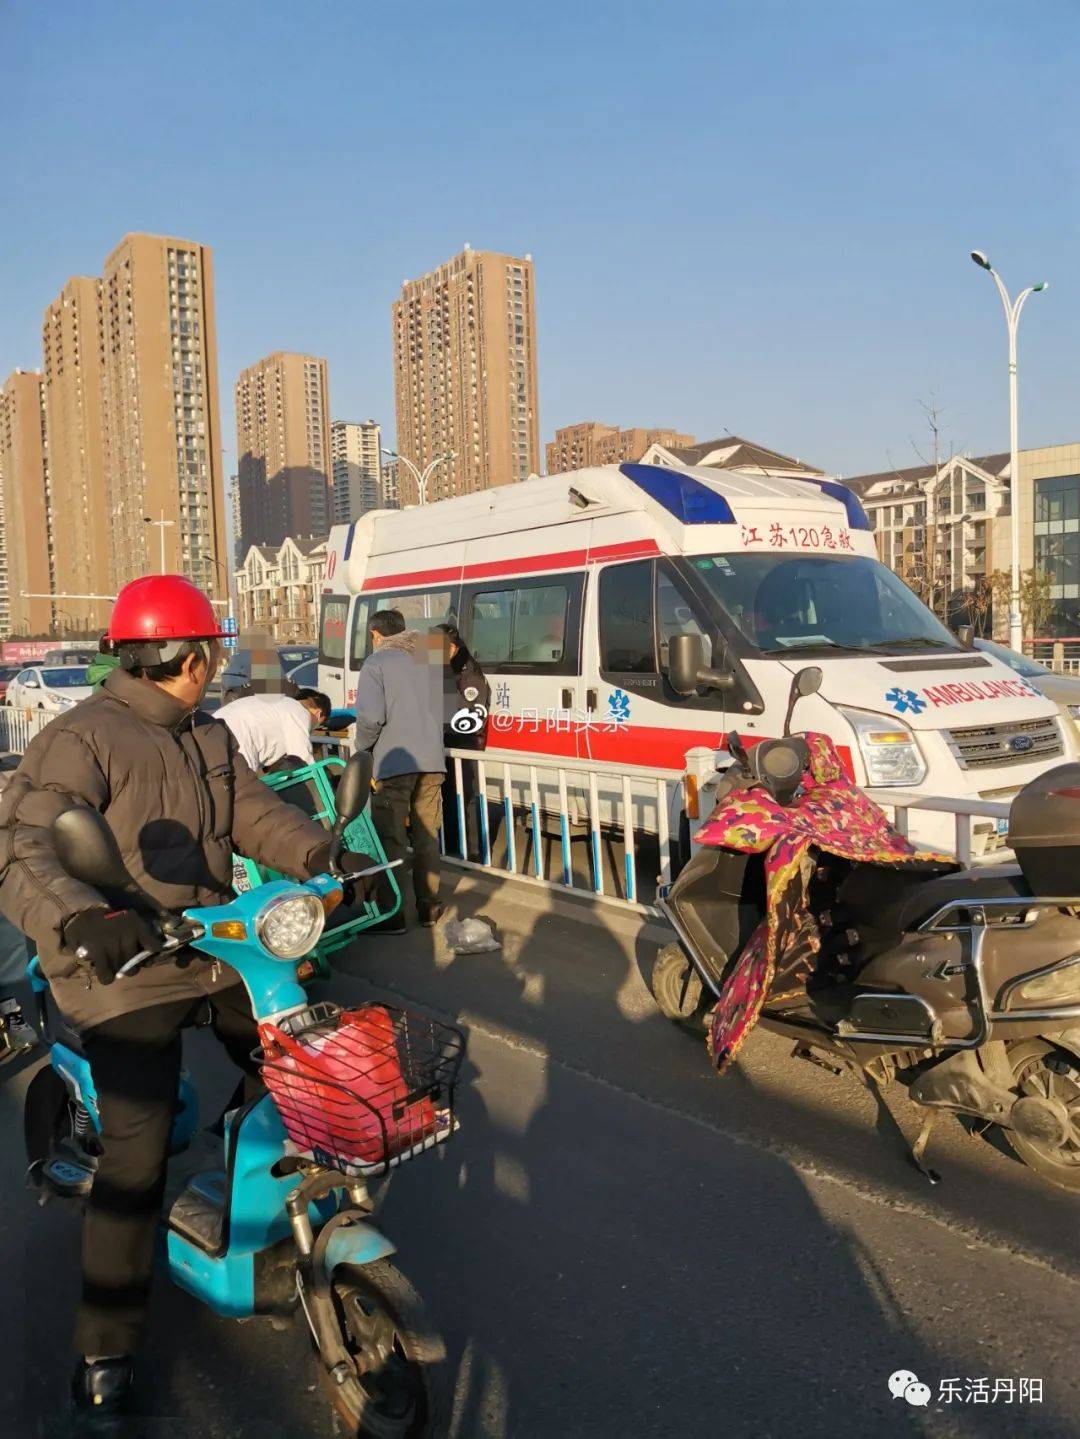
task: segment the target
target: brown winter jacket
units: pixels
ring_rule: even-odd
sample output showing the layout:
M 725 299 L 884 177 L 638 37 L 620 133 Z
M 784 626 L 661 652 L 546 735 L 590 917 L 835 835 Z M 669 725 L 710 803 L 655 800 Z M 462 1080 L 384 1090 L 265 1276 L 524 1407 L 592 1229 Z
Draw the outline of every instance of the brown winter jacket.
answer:
M 157 685 L 116 669 L 96 693 L 50 723 L 32 740 L 0 803 L 0 910 L 34 940 L 58 1005 L 75 1028 L 85 1029 L 116 1015 L 183 998 L 196 999 L 239 980 L 228 965 L 217 970 L 199 958 L 153 964 L 107 986 L 88 979 L 88 970 L 63 946 L 62 927 L 75 913 L 103 902 L 101 893 L 70 877 L 59 864 L 49 830 L 56 815 L 73 802 L 88 804 L 105 815 L 132 879 L 152 897 L 172 910 L 218 904 L 230 900 L 233 848 L 263 864 L 301 879 L 309 876 L 307 860 L 328 838 L 326 830 L 278 797 L 255 776 L 238 753 L 229 728 L 206 713 L 188 710 Z

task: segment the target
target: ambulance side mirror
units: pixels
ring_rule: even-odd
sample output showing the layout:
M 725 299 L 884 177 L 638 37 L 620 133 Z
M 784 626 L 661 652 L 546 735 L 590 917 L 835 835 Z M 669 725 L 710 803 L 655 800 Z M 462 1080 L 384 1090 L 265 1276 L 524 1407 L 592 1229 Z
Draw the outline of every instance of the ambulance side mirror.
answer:
M 667 674 L 670 685 L 675 692 L 684 696 L 693 694 L 701 686 L 719 690 L 728 690 L 733 688 L 735 681 L 733 673 L 711 669 L 705 665 L 704 640 L 699 633 L 684 632 L 672 636 L 669 641 Z
M 973 649 L 974 631 L 974 626 L 967 624 L 958 626 L 956 630 L 956 635 L 960 645 L 967 649 Z

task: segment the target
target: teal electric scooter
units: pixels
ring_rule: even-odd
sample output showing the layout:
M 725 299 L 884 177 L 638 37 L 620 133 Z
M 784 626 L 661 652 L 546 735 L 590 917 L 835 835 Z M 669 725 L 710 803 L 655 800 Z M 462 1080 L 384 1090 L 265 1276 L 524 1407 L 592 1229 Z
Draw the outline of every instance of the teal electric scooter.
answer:
M 431 1332 L 413 1288 L 391 1261 L 395 1246 L 373 1226 L 367 1180 L 443 1143 L 454 1132 L 453 1095 L 465 1045 L 459 1029 L 381 1004 L 347 1012 L 330 1003 L 311 1004 L 297 978 L 297 968 L 316 946 L 347 882 L 335 872 L 345 830 L 364 808 L 370 791 L 371 757 L 361 753 L 348 761 L 338 789 L 330 872 L 303 883 L 273 880 L 221 906 L 158 914 L 163 947 L 134 957 L 118 977 L 183 946 L 235 968 L 247 988 L 262 1039 L 263 1074 L 271 1093 L 227 1115 L 218 1162 L 189 1177 L 163 1219 L 163 1256 L 172 1280 L 221 1315 L 240 1319 L 263 1314 L 280 1322 L 300 1310 L 311 1332 L 318 1373 L 350 1435 L 381 1439 L 417 1439 L 439 1433 L 443 1343 Z M 73 1032 L 49 1022 L 46 980 L 35 957 L 28 968 L 51 1061 L 36 1075 L 26 1098 L 31 1176 L 44 1193 L 76 1196 L 88 1192 L 100 1147 L 98 1106 L 91 1069 Z M 53 826 L 57 853 L 66 871 L 85 883 L 111 891 L 133 889 L 111 832 L 98 812 L 78 806 L 61 814 Z M 198 1127 L 196 1094 L 187 1080 L 181 1085 L 172 1137 L 173 1152 L 184 1150 Z M 56 1119 L 47 1145 L 29 1138 L 49 1105 Z

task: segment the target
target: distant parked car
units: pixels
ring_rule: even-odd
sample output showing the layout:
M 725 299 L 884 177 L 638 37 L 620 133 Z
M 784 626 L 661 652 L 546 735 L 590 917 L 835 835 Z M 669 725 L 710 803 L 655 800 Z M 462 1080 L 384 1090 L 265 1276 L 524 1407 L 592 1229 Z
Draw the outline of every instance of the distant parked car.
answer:
M 0 703 L 4 700 L 9 683 L 17 676 L 20 671 L 20 666 L 16 665 L 2 665 L 0 668 Z
M 286 672 L 288 680 L 299 688 L 317 688 L 318 674 L 318 661 L 316 656 L 301 663 Z
M 246 690 L 251 680 L 251 651 L 238 649 L 230 655 L 220 676 L 221 703 L 225 703 L 239 691 Z M 291 672 L 301 665 L 317 657 L 317 646 L 281 646 L 276 650 L 283 679 L 287 680 Z
M 1080 677 L 1055 673 L 1044 665 L 1003 645 L 986 639 L 976 638 L 973 642 L 975 648 L 983 650 L 1004 662 L 1017 674 L 1050 699 L 1080 728 Z
M 46 665 L 89 665 L 95 658 L 96 652 L 92 650 L 75 650 L 58 649 L 46 652 L 40 663 Z
M 48 711 L 58 715 L 92 694 L 92 687 L 86 683 L 86 667 L 70 665 L 56 667 L 37 665 L 20 670 L 8 685 L 4 703 L 12 707 Z
M 283 669 L 286 673 L 292 669 L 310 660 L 317 658 L 318 650 L 316 645 L 298 645 L 296 646 L 283 646 L 278 648 L 278 654 Z

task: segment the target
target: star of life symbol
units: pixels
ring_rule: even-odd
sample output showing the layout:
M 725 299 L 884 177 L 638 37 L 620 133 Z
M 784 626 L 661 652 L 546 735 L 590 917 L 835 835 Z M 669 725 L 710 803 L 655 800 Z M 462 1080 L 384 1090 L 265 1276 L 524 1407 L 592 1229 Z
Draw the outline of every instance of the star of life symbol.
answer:
M 630 715 L 630 698 L 627 693 L 617 688 L 608 697 L 608 722 L 617 726 L 628 723 Z
M 927 701 L 919 696 L 915 691 L 903 689 L 897 686 L 885 693 L 885 701 L 892 706 L 899 715 L 908 712 L 916 715 L 920 714 L 927 706 Z

